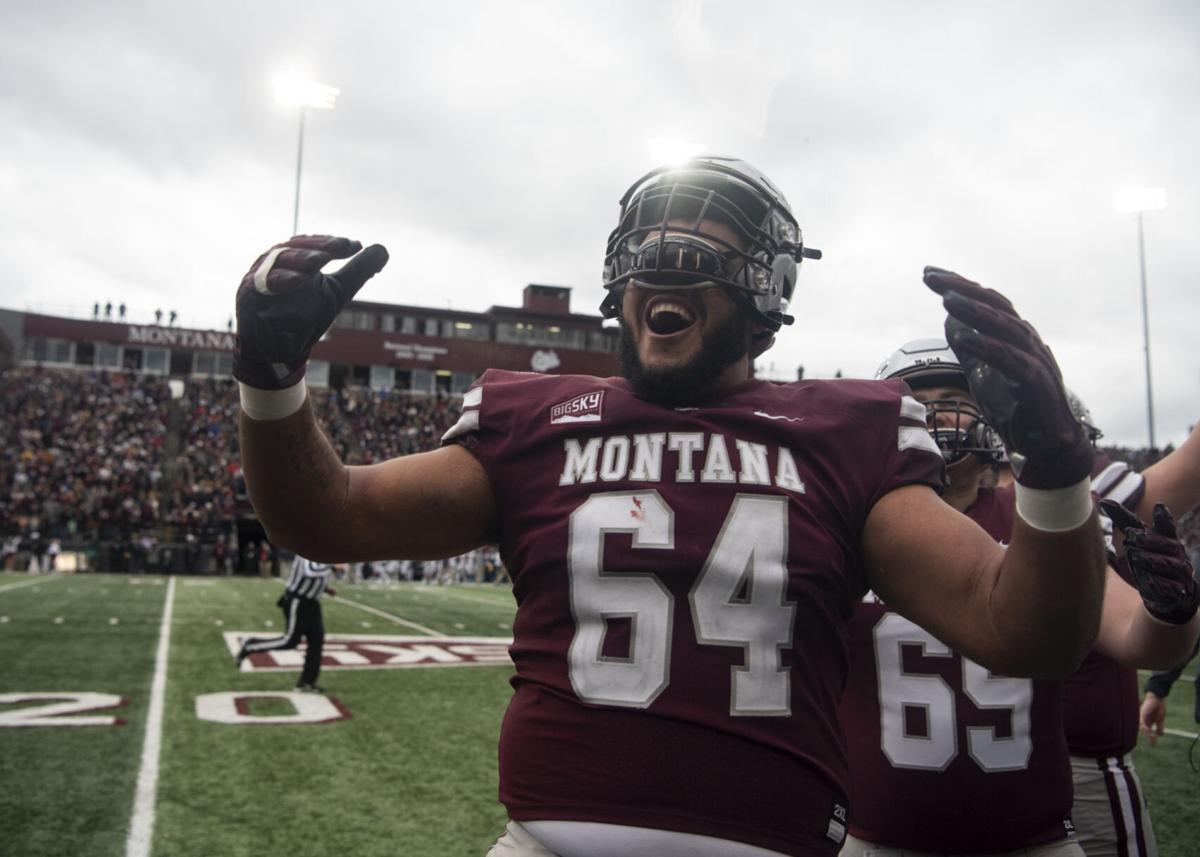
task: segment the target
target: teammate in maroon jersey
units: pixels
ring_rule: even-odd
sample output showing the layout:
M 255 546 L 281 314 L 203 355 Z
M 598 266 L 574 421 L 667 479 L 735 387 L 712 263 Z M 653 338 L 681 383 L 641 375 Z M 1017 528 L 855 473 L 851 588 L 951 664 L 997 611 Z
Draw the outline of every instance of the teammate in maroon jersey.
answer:
M 1158 848 L 1141 782 L 1131 755 L 1137 741 L 1140 720 L 1137 669 L 1093 650 L 1063 686 L 1063 724 L 1072 766 L 1074 793 L 1072 816 L 1079 843 L 1089 857 L 1156 857 Z M 1162 502 L 1181 517 L 1200 503 L 1200 425 L 1195 427 L 1181 446 L 1140 473 L 1096 449 L 1091 485 L 1096 496 L 1121 503 L 1142 520 L 1153 520 L 1155 502 Z M 1085 426 L 1094 444 L 1103 436 L 1083 401 L 1068 389 L 1073 411 Z M 998 484 L 1011 484 L 1011 472 L 1002 462 Z M 1115 567 L 1130 582 L 1125 563 Z M 1112 526 L 1105 517 L 1101 524 Z
M 1149 810 L 1131 754 L 1137 742 L 1139 711 L 1137 669 L 1094 650 L 1063 686 L 1063 712 L 1064 730 L 1071 758 L 1074 792 L 1072 815 L 1079 844 L 1090 857 L 1156 857 L 1158 849 Z M 1200 501 L 1200 438 L 1194 434 L 1181 448 L 1141 473 L 1097 449 L 1092 474 L 1093 492 L 1099 497 L 1122 503 L 1143 520 L 1151 520 L 1156 500 L 1183 514 Z M 1103 436 L 1082 399 L 1067 390 L 1077 417 L 1085 425 L 1094 444 Z M 1126 564 L 1115 565 L 1119 573 L 1130 583 Z M 1000 483 L 1011 477 L 1006 468 L 1001 468 Z M 1111 522 L 1102 517 L 1102 524 L 1111 528 Z
M 493 855 L 720 855 L 726 857 L 833 854 L 845 831 L 847 770 L 836 706 L 846 675 L 845 622 L 868 588 L 981 664 L 1014 675 L 1065 675 L 1091 646 L 1103 586 L 1103 546 L 1087 483 L 1092 448 L 1070 412 L 1050 353 L 1001 296 L 948 272 L 927 268 L 924 281 L 962 321 L 959 346 L 977 362 L 992 404 L 1016 419 L 1002 423 L 1010 445 L 1024 455 L 1018 512 L 1008 550 L 939 499 L 942 459 L 924 429 L 924 409 L 900 382 L 811 381 L 779 386 L 749 378 L 751 362 L 792 318 L 786 313 L 800 260 L 813 257 L 783 196 L 763 175 L 741 161 L 708 157 L 646 175 L 627 192 L 607 250 L 605 314 L 621 319 L 623 334 L 621 379 L 488 371 L 464 397 L 464 414 L 440 449 L 365 467 L 344 467 L 324 438 L 307 403 L 303 377 L 308 351 L 358 289 L 386 263 L 386 250 L 339 238 L 303 235 L 278 245 L 255 262 L 238 292 L 239 347 L 233 371 L 242 385 L 241 441 L 248 487 L 271 540 L 319 559 L 433 558 L 497 542 L 514 583 L 514 691 L 501 733 L 500 793 L 512 820 Z M 335 275 L 319 273 L 330 260 L 353 256 Z
M 840 711 L 848 741 L 852 787 L 851 836 L 842 854 L 852 857 L 869 853 L 885 857 L 905 851 L 946 854 L 1082 855 L 1072 836 L 1072 769 L 1063 729 L 1060 681 L 1015 678 L 982 667 L 927 630 L 892 611 L 885 599 L 868 598 L 857 610 L 851 624 L 851 673 Z M 967 372 L 944 340 L 928 339 L 902 345 L 881 367 L 877 377 L 904 380 L 930 411 L 930 432 L 948 459 L 945 502 L 966 513 L 1002 544 L 1010 538 L 1015 501 L 1013 486 L 981 487 L 999 457 L 993 431 L 968 388 Z M 1186 616 L 1162 613 L 1176 625 L 1151 614 L 1156 600 L 1140 594 L 1109 570 L 1097 651 L 1126 663 L 1157 664 L 1179 658 L 1200 632 L 1195 589 L 1182 600 Z

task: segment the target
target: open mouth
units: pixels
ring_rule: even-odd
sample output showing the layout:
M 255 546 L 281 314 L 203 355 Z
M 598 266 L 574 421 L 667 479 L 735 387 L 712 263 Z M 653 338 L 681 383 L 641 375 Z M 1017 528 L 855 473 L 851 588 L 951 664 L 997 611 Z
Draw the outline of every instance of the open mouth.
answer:
M 696 315 L 694 311 L 686 302 L 668 297 L 654 299 L 648 304 L 646 312 L 646 326 L 653 333 L 660 336 L 667 336 L 681 332 L 692 326 L 696 321 Z

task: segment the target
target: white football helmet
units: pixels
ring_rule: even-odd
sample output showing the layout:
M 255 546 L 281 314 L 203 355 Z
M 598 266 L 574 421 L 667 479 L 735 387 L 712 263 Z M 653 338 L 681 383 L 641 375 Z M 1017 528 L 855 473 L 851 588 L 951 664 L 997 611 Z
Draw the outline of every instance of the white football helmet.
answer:
M 1084 427 L 1093 444 L 1103 436 L 1102 431 L 1095 424 L 1089 410 L 1076 393 L 1067 387 L 1065 390 L 1070 408 L 1075 417 Z
M 935 387 L 954 387 L 965 391 L 971 401 L 967 402 L 956 399 L 939 399 L 926 401 L 927 425 L 947 464 L 952 464 L 972 454 L 992 464 L 1006 460 L 1001 440 L 973 399 L 964 369 L 945 339 L 931 338 L 910 341 L 899 348 L 881 363 L 875 374 L 876 379 L 903 379 L 913 391 Z

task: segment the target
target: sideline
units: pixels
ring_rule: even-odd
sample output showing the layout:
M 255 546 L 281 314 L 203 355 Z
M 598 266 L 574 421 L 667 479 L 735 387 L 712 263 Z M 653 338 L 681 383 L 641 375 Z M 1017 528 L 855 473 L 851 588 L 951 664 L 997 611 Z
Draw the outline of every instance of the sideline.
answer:
M 126 857 L 149 857 L 152 843 L 162 736 L 162 726 L 173 603 L 176 579 L 172 575 L 168 581 L 157 651 L 144 741 L 129 832 L 126 847 Z
M 46 583 L 58 580 L 65 579 L 67 575 L 52 572 L 45 575 L 39 575 L 28 580 L 7 584 L 0 586 L 0 592 L 5 592 L 27 586 L 31 586 L 40 583 Z

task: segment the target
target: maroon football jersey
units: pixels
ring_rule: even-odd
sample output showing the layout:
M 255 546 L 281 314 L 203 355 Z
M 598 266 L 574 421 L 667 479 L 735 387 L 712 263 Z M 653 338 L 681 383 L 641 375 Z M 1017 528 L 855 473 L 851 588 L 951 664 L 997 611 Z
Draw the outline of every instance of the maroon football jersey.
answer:
M 865 590 L 860 532 L 876 500 L 906 483 L 940 487 L 942 463 L 924 428 L 924 411 L 900 382 L 810 381 L 781 385 L 753 379 L 698 407 L 672 408 L 636 398 L 622 379 L 539 375 L 491 370 L 464 396 L 464 416 L 444 440 L 461 442 L 484 466 L 495 494 L 503 556 L 518 604 L 511 652 L 516 671 L 500 742 L 500 797 L 514 820 L 572 820 L 666 829 L 741 841 L 795 855 L 836 853 L 844 831 L 847 771 L 836 707 L 847 669 L 845 624 Z
M 839 709 L 848 743 L 852 787 L 850 830 L 858 838 L 889 847 L 935 852 L 979 853 L 1009 851 L 1066 837 L 1073 796 L 1070 764 L 1062 727 L 1060 699 L 1061 682 L 998 676 L 951 650 L 934 636 L 870 597 L 857 607 L 850 627 L 851 675 Z M 1002 544 L 1010 538 L 1015 507 L 1013 488 L 983 489 L 967 514 Z
M 1071 755 L 1097 758 L 1123 755 L 1133 750 L 1137 742 L 1140 701 L 1136 668 L 1124 666 L 1094 651 L 1086 657 L 1079 670 L 1064 683 L 1063 694 L 1064 728 Z M 1123 462 L 1109 460 L 1104 453 L 1097 450 L 1092 473 L 1093 491 L 1102 498 L 1113 499 L 1131 508 L 1141 502 L 1145 489 L 1143 477 Z M 1128 569 L 1122 561 L 1113 565 L 1128 581 Z
M 1140 704 L 1137 669 L 1120 664 L 1093 650 L 1087 656 L 1077 671 L 1064 682 L 1063 695 L 1064 728 L 1071 755 L 1095 758 L 1123 755 L 1132 751 L 1137 743 Z

